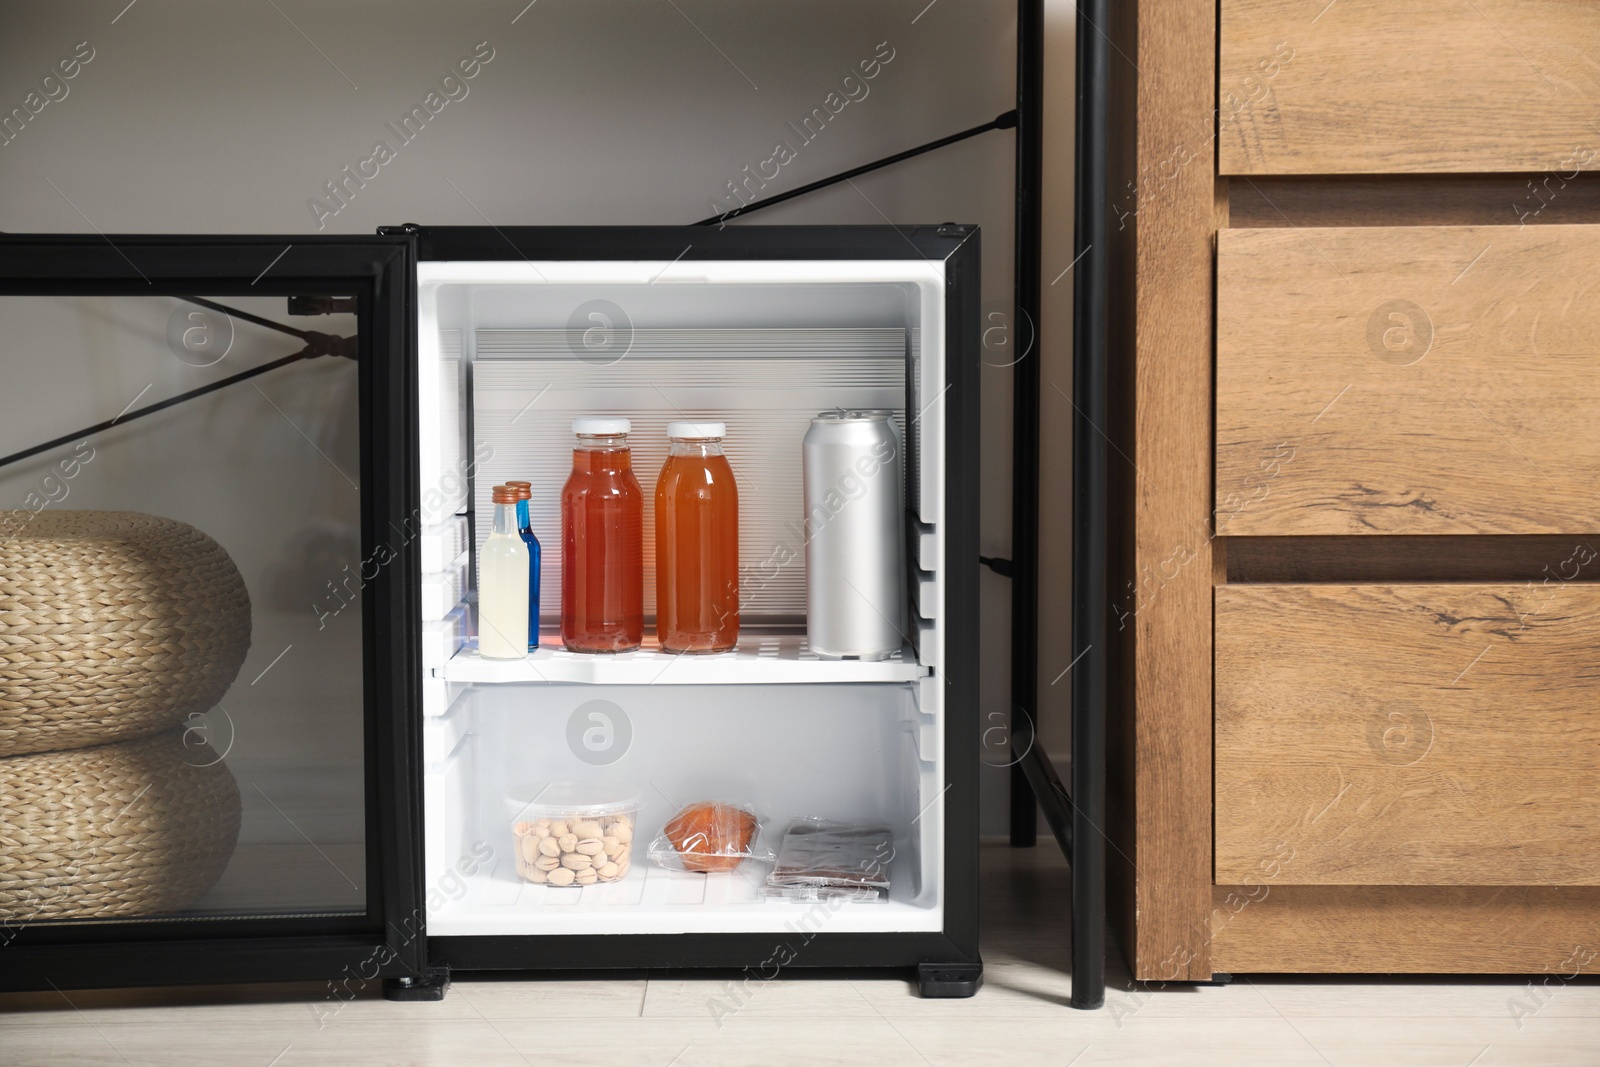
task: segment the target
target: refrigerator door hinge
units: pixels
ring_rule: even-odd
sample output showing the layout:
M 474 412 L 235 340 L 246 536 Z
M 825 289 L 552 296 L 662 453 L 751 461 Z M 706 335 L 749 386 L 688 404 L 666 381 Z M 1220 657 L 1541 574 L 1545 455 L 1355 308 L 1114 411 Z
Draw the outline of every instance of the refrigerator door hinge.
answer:
M 288 297 L 288 314 L 296 316 L 311 316 L 333 314 L 353 314 L 358 312 L 358 302 L 356 296 L 338 296 L 303 295 Z

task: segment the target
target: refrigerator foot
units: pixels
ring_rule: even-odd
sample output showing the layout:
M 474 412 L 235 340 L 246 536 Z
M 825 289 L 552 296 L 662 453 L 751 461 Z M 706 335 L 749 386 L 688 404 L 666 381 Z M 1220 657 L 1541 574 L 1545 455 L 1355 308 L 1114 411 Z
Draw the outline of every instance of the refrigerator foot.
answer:
M 918 982 L 920 996 L 924 998 L 964 998 L 973 996 L 982 985 L 983 964 L 979 961 L 971 963 L 937 964 L 924 963 L 918 965 Z
M 442 1001 L 450 984 L 449 969 L 445 967 L 429 967 L 421 978 L 404 977 L 384 979 L 384 995 L 386 1000 L 406 1002 L 435 1002 Z

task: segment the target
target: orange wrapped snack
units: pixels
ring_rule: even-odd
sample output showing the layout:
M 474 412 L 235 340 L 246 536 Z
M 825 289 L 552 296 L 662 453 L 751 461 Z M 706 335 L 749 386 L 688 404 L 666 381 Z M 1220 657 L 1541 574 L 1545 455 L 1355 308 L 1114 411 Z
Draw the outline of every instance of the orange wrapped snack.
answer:
M 668 845 L 670 849 L 652 846 L 651 859 L 662 865 L 700 873 L 731 871 L 751 855 L 759 824 L 755 813 L 738 805 L 716 802 L 704 802 L 687 805 L 664 826 L 663 840 L 658 839 L 657 845 Z

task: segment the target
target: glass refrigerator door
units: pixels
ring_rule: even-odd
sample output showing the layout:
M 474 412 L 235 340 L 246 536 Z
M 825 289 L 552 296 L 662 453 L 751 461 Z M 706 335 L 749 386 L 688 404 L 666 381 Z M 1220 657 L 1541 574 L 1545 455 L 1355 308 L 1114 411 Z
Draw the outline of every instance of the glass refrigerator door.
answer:
M 414 751 L 416 566 L 415 399 L 410 352 L 411 255 L 405 239 L 86 237 L 0 238 L 0 840 L 0 988 L 328 978 L 346 1000 L 362 983 L 421 971 Z

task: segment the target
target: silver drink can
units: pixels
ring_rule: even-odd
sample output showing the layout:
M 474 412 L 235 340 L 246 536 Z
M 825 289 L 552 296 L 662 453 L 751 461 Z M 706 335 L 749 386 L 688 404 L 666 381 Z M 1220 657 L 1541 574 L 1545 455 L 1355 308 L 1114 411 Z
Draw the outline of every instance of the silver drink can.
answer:
M 835 410 L 813 417 L 803 444 L 808 643 L 818 657 L 882 660 L 901 650 L 905 642 L 902 483 L 900 450 L 894 421 L 886 411 Z

